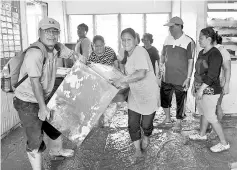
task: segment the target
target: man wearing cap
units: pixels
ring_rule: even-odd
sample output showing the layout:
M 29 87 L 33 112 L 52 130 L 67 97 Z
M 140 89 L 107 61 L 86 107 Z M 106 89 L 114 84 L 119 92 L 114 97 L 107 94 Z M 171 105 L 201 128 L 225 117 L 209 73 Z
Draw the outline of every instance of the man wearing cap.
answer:
M 39 40 L 33 44 L 43 43 L 40 45 L 44 47 L 45 50 L 37 48 L 30 48 L 26 51 L 23 63 L 22 63 L 19 76 L 19 81 L 28 73 L 28 78 L 23 81 L 15 90 L 15 96 L 13 100 L 14 106 L 18 112 L 19 117 L 24 128 L 27 138 L 27 145 L 26 150 L 33 170 L 41 170 L 41 154 L 46 148 L 43 138 L 43 131 L 50 137 L 49 142 L 50 150 L 49 154 L 55 158 L 72 157 L 75 151 L 68 149 L 62 149 L 62 140 L 61 133 L 48 123 L 45 120 L 50 117 L 50 111 L 45 102 L 53 90 L 56 76 L 57 64 L 57 57 L 67 58 L 71 58 L 74 62 L 77 58 L 74 52 L 66 48 L 66 47 L 57 41 L 60 33 L 60 24 L 55 20 L 51 18 L 44 18 L 39 23 Z M 56 45 L 62 50 L 56 49 Z
M 188 36 L 184 34 L 183 29 L 183 22 L 181 18 L 177 17 L 172 17 L 168 23 L 163 26 L 169 26 L 170 35 L 166 39 L 164 43 L 161 59 L 161 64 L 165 64 L 165 73 L 162 80 L 160 92 L 161 96 L 161 105 L 163 108 L 166 115 L 166 119 L 164 120 L 163 124 L 167 124 L 171 123 L 170 113 L 170 109 L 172 100 L 173 93 L 175 93 L 177 106 L 176 113 L 176 117 L 177 121 L 174 130 L 181 130 L 181 121 L 185 116 L 184 111 L 185 113 L 185 103 L 188 89 L 190 85 L 190 81 L 193 69 L 193 61 L 195 53 L 195 44 L 193 40 Z

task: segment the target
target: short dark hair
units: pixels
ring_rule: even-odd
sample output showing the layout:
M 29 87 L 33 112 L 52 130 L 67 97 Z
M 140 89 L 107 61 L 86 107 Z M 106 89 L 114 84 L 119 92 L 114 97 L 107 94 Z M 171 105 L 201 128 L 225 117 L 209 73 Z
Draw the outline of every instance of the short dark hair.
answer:
M 217 31 L 216 34 L 216 43 L 218 44 L 222 44 L 222 38 L 218 33 Z
M 182 28 L 182 31 L 184 26 L 180 24 L 176 24 L 174 25 L 181 26 L 181 30 Z
M 131 28 L 128 28 L 124 29 L 121 33 L 121 38 L 124 33 L 128 33 L 133 36 L 134 39 L 136 39 L 136 32 Z
M 96 35 L 95 37 L 94 35 L 93 41 L 94 45 L 96 41 L 99 40 L 103 42 L 104 43 L 105 42 L 103 37 L 100 35 Z
M 140 36 L 137 32 L 136 34 L 136 38 L 139 45 L 140 42 Z
M 83 23 L 81 25 L 80 23 L 77 27 L 78 30 L 80 26 L 81 27 L 85 28 L 85 30 L 87 33 L 89 29 L 87 25 Z
M 147 37 L 149 40 L 151 45 L 153 42 L 153 35 L 149 33 L 146 33 L 143 35 L 142 42 L 144 38 Z

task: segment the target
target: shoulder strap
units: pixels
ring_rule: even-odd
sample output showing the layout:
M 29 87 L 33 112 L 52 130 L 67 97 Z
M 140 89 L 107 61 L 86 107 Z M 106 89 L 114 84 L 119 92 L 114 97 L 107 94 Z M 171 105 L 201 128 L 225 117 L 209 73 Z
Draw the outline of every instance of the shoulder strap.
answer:
M 42 43 L 37 41 L 37 42 L 34 43 L 29 47 L 25 50 L 24 51 L 23 53 L 26 53 L 28 49 L 32 48 L 36 48 L 40 49 L 43 54 L 44 59 L 43 62 L 43 67 L 46 61 L 46 58 L 48 54 L 47 55 L 47 51 L 45 47 Z M 23 78 L 14 85 L 14 88 L 17 88 L 24 80 L 28 78 L 28 74 L 26 74 Z

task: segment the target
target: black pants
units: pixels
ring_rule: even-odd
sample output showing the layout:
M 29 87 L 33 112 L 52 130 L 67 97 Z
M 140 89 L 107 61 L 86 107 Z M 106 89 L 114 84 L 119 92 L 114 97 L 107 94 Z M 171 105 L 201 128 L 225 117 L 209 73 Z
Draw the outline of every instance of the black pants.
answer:
M 153 128 L 153 121 L 155 114 L 155 112 L 149 115 L 142 115 L 136 112 L 129 109 L 128 112 L 128 128 L 130 136 L 132 141 L 136 141 L 140 139 L 141 139 L 141 129 L 142 127 L 145 136 L 150 136 L 152 134 Z
M 176 118 L 179 119 L 183 119 L 185 116 L 184 112 L 185 102 L 187 94 L 187 92 L 182 89 L 184 88 L 180 85 L 176 85 L 163 82 L 161 82 L 160 97 L 161 95 L 161 107 L 165 108 L 169 108 L 171 107 L 172 97 L 174 92 L 176 96 L 176 102 L 177 106 L 176 113 Z

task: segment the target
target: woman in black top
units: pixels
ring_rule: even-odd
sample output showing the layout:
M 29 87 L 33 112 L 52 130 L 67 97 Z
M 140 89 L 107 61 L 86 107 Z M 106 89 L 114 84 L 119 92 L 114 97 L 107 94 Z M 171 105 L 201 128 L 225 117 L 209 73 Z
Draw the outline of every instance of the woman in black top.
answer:
M 215 114 L 217 102 L 220 96 L 221 90 L 220 79 L 219 79 L 222 62 L 222 56 L 218 49 L 214 47 L 214 43 L 217 37 L 217 35 L 211 27 L 209 27 L 201 30 L 199 38 L 200 47 L 205 48 L 199 52 L 198 58 L 195 65 L 196 70 L 195 75 L 194 86 L 193 90 L 196 98 L 197 108 L 201 117 L 200 126 L 201 126 L 200 130 L 200 134 L 189 135 L 189 138 L 195 140 L 206 140 L 207 138 L 206 134 L 206 130 L 208 126 L 208 123 L 210 123 L 220 139 L 220 143 L 210 148 L 211 152 L 220 152 L 229 149 L 230 147 L 225 138 L 222 127 L 219 121 L 218 121 L 216 113 Z
M 153 35 L 148 33 L 145 33 L 143 36 L 142 41 L 144 44 L 144 46 L 143 46 L 147 51 L 149 54 L 153 67 L 155 75 L 156 75 L 156 72 L 155 63 L 157 60 L 158 64 L 159 67 L 159 61 L 160 59 L 158 51 L 153 45 L 152 47 L 153 39 Z

